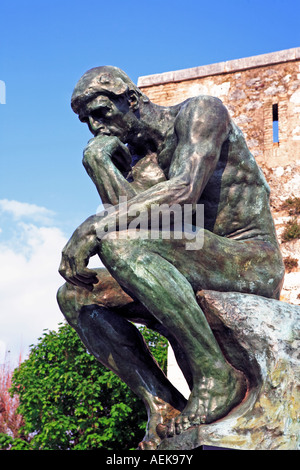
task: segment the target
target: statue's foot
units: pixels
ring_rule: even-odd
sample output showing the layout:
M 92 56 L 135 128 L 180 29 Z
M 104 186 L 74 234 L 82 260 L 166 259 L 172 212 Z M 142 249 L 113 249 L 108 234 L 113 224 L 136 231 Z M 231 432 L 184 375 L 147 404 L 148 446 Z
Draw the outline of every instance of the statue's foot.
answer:
M 174 420 L 178 416 L 179 416 L 181 411 L 173 407 L 169 404 L 161 400 L 157 400 L 155 412 L 152 412 L 149 419 L 147 427 L 147 431 L 145 436 L 143 440 L 139 443 L 138 448 L 140 450 L 155 450 L 161 442 L 162 440 L 157 432 L 158 425 L 166 426 L 170 422 Z
M 232 369 L 228 375 L 226 380 L 219 380 L 211 378 L 207 379 L 203 378 L 199 386 L 194 386 L 186 406 L 180 415 L 171 419 L 167 424 L 160 423 L 157 427 L 156 431 L 160 438 L 171 437 L 182 432 L 191 427 L 202 424 L 208 424 L 224 417 L 236 406 L 243 400 L 247 390 L 247 385 L 245 377 L 241 372 Z

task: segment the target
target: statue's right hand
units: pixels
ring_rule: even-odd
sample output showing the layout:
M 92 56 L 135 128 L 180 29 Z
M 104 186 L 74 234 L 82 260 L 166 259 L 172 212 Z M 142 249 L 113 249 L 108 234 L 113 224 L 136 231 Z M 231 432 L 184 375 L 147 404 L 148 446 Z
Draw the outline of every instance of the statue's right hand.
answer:
M 90 140 L 84 150 L 83 164 L 88 172 L 90 167 L 91 169 L 96 164 L 102 163 L 108 157 L 122 173 L 130 171 L 131 165 L 131 155 L 127 147 L 121 141 L 117 136 L 98 135 Z

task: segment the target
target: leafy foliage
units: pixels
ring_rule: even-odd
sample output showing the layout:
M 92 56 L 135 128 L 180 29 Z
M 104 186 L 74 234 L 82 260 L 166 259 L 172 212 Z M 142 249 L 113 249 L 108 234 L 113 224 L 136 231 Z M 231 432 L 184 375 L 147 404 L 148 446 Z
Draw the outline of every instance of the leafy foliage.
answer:
M 284 201 L 281 207 L 282 210 L 287 210 L 289 214 L 292 218 L 288 221 L 282 235 L 282 241 L 285 242 L 300 238 L 300 226 L 298 222 L 297 217 L 300 213 L 300 197 L 290 197 Z
M 62 324 L 57 332 L 46 331 L 37 345 L 32 348 L 28 359 L 21 364 L 14 372 L 11 394 L 18 394 L 20 403 L 18 411 L 24 418 L 24 424 L 20 438 L 14 439 L 4 434 L 0 435 L 0 448 L 48 450 L 60 450 L 71 449 L 78 450 L 95 449 L 118 450 L 135 448 L 144 435 L 147 417 L 143 402 L 114 374 L 103 366 L 87 351 L 74 330 L 68 325 Z M 159 363 L 166 369 L 167 341 L 143 326 L 142 333 Z
M 293 258 L 290 256 L 286 258 L 285 257 L 284 262 L 285 268 L 287 272 L 291 272 L 294 269 L 298 267 L 298 260 L 295 258 Z
M 282 239 L 284 243 L 285 242 L 300 238 L 300 226 L 298 222 L 296 217 L 287 222 L 286 225 L 285 229 L 282 235 Z
M 299 215 L 300 213 L 300 198 L 298 197 L 290 197 L 283 202 L 281 209 L 286 210 L 288 210 L 290 215 Z

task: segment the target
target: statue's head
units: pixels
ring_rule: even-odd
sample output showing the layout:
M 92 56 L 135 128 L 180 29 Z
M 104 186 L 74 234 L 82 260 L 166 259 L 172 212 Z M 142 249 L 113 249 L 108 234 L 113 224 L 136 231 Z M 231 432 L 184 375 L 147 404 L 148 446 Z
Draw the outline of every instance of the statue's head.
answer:
M 80 79 L 74 89 L 71 100 L 71 105 L 74 112 L 80 114 L 81 107 L 96 97 L 101 93 L 110 97 L 115 97 L 119 98 L 122 96 L 129 98 L 133 94 L 137 95 L 137 97 L 141 97 L 144 101 L 148 100 L 126 74 L 119 68 L 112 66 L 100 66 L 88 70 Z
M 101 134 L 108 135 L 113 135 L 119 137 L 122 141 L 126 141 L 129 137 L 130 131 L 132 135 L 134 125 L 139 117 L 140 101 L 148 102 L 149 100 L 137 87 L 123 71 L 116 67 L 110 66 L 102 66 L 88 70 L 80 79 L 76 85 L 72 95 L 71 106 L 75 113 L 79 115 L 80 120 L 87 123 L 91 132 L 95 135 Z

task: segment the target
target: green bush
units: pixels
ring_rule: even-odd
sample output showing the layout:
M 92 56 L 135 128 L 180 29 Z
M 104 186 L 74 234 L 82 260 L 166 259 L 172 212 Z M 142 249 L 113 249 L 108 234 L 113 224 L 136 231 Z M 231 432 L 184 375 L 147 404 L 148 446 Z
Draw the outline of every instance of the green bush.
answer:
M 300 225 L 299 225 L 296 217 L 291 220 L 288 221 L 284 230 L 282 237 L 283 242 L 285 242 L 300 238 Z
M 290 215 L 296 215 L 300 214 L 300 198 L 298 197 L 291 197 L 287 199 L 286 200 L 282 205 L 282 209 L 287 210 L 288 210 Z
M 11 393 L 18 394 L 20 403 L 18 411 L 23 416 L 25 424 L 22 430 L 22 437 L 14 439 L 0 435 L 0 448 L 5 449 L 62 450 L 87 450 L 98 449 L 113 450 L 134 449 L 144 436 L 147 417 L 143 402 L 114 374 L 99 363 L 86 349 L 74 330 L 68 325 L 62 324 L 57 332 L 47 330 L 37 345 L 32 347 L 29 357 L 14 372 Z M 146 328 L 142 328 L 142 332 L 157 360 L 162 366 L 166 368 L 167 348 L 167 341 Z
M 291 272 L 293 269 L 298 267 L 298 260 L 289 256 L 290 257 L 285 258 L 284 261 L 285 268 L 287 272 Z

